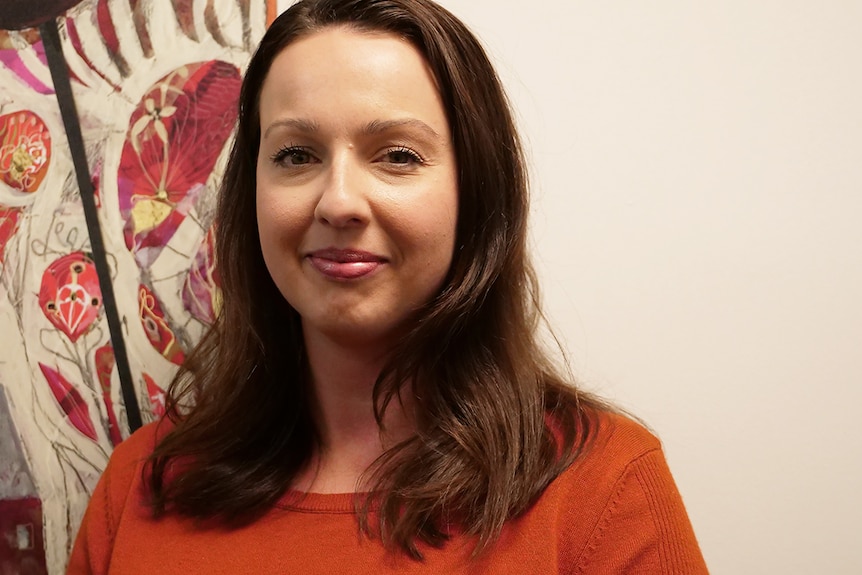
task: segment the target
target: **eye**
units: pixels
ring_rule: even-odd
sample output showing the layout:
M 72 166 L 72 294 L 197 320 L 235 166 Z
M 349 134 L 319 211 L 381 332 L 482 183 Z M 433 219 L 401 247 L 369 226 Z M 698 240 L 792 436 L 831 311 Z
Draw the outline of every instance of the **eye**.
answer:
M 298 146 L 286 146 L 271 156 L 271 160 L 273 163 L 287 167 L 303 166 L 314 163 L 318 163 L 319 160 L 313 155 L 309 149 Z
M 381 161 L 382 161 L 401 166 L 407 166 L 411 164 L 421 165 L 425 162 L 420 155 L 412 149 L 405 147 L 397 147 L 386 150 Z

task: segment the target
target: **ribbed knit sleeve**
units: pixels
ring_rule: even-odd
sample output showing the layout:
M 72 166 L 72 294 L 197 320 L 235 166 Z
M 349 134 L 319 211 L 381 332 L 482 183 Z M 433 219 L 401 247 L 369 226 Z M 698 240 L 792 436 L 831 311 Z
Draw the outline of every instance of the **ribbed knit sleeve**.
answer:
M 155 442 L 157 424 L 149 424 L 139 430 L 116 448 L 92 495 L 89 505 L 79 528 L 74 547 L 66 571 L 66 575 L 103 575 L 109 573 L 115 537 L 130 494 L 134 485 L 139 485 L 142 462 L 151 451 Z
M 634 574 L 653 575 L 699 575 L 708 573 L 681 498 L 661 450 L 655 449 L 640 456 L 629 464 L 614 486 L 612 494 L 573 572 L 580 575 Z
M 111 526 L 115 525 L 109 493 L 110 489 L 110 472 L 108 468 L 103 474 L 90 500 L 89 505 L 79 528 L 74 547 L 66 571 L 67 575 L 101 575 L 107 573 L 113 530 Z

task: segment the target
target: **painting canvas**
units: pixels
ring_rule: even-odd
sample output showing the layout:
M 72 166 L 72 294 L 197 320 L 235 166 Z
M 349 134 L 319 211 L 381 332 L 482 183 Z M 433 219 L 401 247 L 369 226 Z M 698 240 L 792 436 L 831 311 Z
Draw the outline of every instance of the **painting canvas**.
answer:
M 219 310 L 219 281 L 213 258 L 214 199 L 234 124 L 242 71 L 275 11 L 274 3 L 263 0 L 124 0 L 44 1 L 15 2 L 0 18 L 0 45 L 0 456 L 0 542 L 0 573 L 62 573 L 86 504 L 114 446 L 130 434 L 128 412 L 121 392 L 115 354 L 105 314 L 117 313 L 139 408 L 145 423 L 164 413 L 164 391 L 174 373 Z M 99 281 L 91 225 L 88 229 L 61 106 L 70 104 L 57 95 L 39 23 L 57 26 L 96 204 L 115 304 L 106 309 L 104 283 Z

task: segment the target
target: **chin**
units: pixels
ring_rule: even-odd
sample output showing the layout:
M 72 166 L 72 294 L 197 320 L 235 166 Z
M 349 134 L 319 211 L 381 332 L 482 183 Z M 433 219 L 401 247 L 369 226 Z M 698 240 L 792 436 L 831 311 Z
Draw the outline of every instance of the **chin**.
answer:
M 303 330 L 307 337 L 316 333 L 331 341 L 336 342 L 343 346 L 350 347 L 359 347 L 378 346 L 382 344 L 390 344 L 402 333 L 396 325 L 372 321 L 362 321 L 358 320 L 346 321 L 344 316 L 330 321 L 319 322 L 303 320 Z

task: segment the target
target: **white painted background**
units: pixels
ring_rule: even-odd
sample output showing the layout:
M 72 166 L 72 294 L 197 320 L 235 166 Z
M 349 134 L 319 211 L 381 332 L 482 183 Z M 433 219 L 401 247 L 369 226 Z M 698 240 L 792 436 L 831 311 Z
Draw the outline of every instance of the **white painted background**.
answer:
M 661 437 L 712 573 L 732 575 L 860 575 L 862 565 L 862 2 L 849 0 L 604 1 L 441 0 L 480 36 L 494 59 L 515 106 L 532 161 L 534 190 L 533 238 L 549 316 L 570 351 L 573 366 L 583 383 L 645 419 Z

